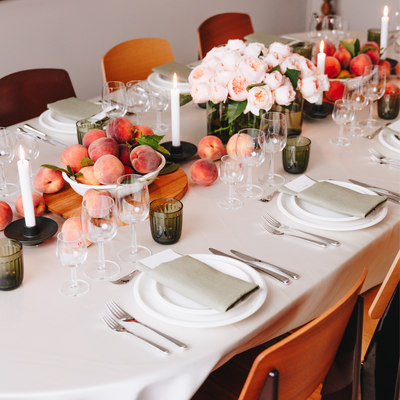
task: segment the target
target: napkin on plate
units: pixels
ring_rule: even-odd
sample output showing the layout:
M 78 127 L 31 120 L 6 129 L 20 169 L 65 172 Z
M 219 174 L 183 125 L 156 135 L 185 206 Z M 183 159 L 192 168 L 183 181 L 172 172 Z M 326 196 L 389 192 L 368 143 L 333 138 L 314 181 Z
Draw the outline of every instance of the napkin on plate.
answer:
M 74 97 L 70 98 L 64 99 L 47 105 L 50 110 L 54 111 L 63 116 L 71 119 L 76 121 L 89 118 L 101 112 L 103 106 L 86 101 L 81 100 Z
M 256 42 L 264 44 L 264 46 L 268 47 L 271 44 L 275 42 L 279 42 L 284 44 L 288 44 L 293 42 L 297 42 L 301 41 L 299 39 L 282 37 L 261 32 L 255 32 L 244 37 L 247 41 L 252 42 Z
M 147 258 L 137 263 L 137 268 L 156 281 L 182 295 L 198 303 L 221 312 L 225 312 L 250 295 L 259 289 L 259 286 L 253 283 L 247 282 L 221 272 L 198 260 L 189 256 L 181 256 L 171 250 L 167 250 Z M 161 259 L 165 261 L 160 263 Z
M 188 78 L 190 73 L 192 69 L 184 65 L 174 62 L 170 62 L 165 64 L 152 68 L 152 70 L 167 78 L 170 78 L 172 82 L 174 73 L 176 73 L 178 81 L 183 82 L 188 82 Z
M 318 182 L 303 174 L 302 176 L 280 187 L 279 191 L 286 194 L 298 197 L 300 199 L 323 208 L 340 213 L 353 216 L 360 218 L 364 218 L 388 199 L 384 196 L 379 196 L 360 193 L 345 187 L 340 186 L 330 182 Z
M 394 122 L 386 127 L 385 129 L 387 132 L 392 134 L 396 136 L 400 136 L 400 120 L 398 120 Z

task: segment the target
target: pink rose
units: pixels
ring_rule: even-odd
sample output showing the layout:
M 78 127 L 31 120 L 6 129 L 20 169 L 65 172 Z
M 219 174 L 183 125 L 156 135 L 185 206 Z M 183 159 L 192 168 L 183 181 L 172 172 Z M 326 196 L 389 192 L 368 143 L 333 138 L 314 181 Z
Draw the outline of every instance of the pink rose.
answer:
M 299 89 L 301 93 L 306 100 L 311 103 L 315 103 L 319 98 L 322 92 L 329 89 L 329 81 L 326 75 L 321 75 L 317 76 L 311 76 L 304 79 L 300 81 Z
M 236 50 L 241 52 L 242 51 L 245 49 L 246 45 L 244 41 L 239 39 L 235 39 L 231 40 L 228 40 L 228 42 L 226 46 L 229 50 Z
M 266 66 L 268 70 L 271 69 L 276 66 L 281 64 L 284 60 L 285 59 L 281 54 L 274 52 L 269 51 L 269 52 L 266 57 L 263 58 L 263 61 Z
M 261 82 L 266 72 L 266 67 L 263 62 L 259 59 L 254 57 L 247 56 L 242 57 L 239 65 L 239 69 L 242 73 L 249 81 L 253 83 L 257 83 Z
M 216 70 L 220 68 L 222 66 L 220 58 L 216 57 L 218 56 L 211 55 L 207 55 L 202 61 L 201 66 L 209 68 L 215 71 Z
M 228 91 L 226 87 L 221 84 L 217 82 L 215 82 L 211 84 L 211 101 L 215 104 L 222 102 L 225 102 L 228 95 Z
M 281 55 L 285 58 L 289 56 L 290 54 L 290 47 L 279 42 L 273 42 L 269 47 L 269 52 L 271 52 L 276 53 Z
M 302 56 L 298 54 L 292 54 L 284 60 L 284 62 L 280 65 L 283 75 L 287 69 L 294 69 L 300 71 L 299 79 L 300 78 L 302 79 L 310 76 L 317 75 L 317 67 L 309 60 Z
M 270 73 L 267 73 L 264 79 L 264 81 L 268 86 L 271 90 L 275 90 L 280 86 L 282 85 L 283 81 L 283 77 L 281 73 L 278 71 L 276 70 Z
M 263 86 L 256 86 L 250 89 L 248 93 L 248 100 L 246 108 L 244 112 L 245 114 L 251 111 L 255 115 L 259 116 L 259 110 L 262 109 L 267 111 L 270 110 L 274 103 L 274 96 L 273 94 L 267 85 Z
M 189 82 L 191 85 L 196 84 L 202 83 L 209 84 L 213 78 L 214 76 L 214 71 L 211 69 L 201 65 L 196 67 L 196 68 L 192 70 L 189 76 Z
M 191 86 L 191 95 L 195 103 L 204 103 L 210 100 L 211 90 L 209 85 L 205 83 L 199 83 Z
M 217 72 L 215 78 L 215 82 L 217 82 L 225 86 L 227 86 L 230 79 L 232 79 L 237 73 L 237 72 L 236 68 L 230 67 L 221 67 Z
M 248 56 L 250 56 L 258 58 L 260 55 L 265 56 L 268 54 L 268 49 L 261 43 L 253 42 L 249 44 L 248 44 L 246 48 L 245 49 L 244 48 L 243 55 Z
M 228 51 L 223 54 L 223 57 L 221 57 L 221 64 L 225 67 L 230 67 L 235 68 L 239 65 L 241 57 L 240 53 L 237 51 Z
M 246 91 L 247 87 L 251 84 L 243 75 L 237 74 L 228 82 L 228 90 L 229 96 L 232 100 L 237 101 L 243 101 L 247 99 L 248 92 Z
M 284 75 L 287 69 L 292 69 L 296 70 L 301 71 L 301 68 L 300 55 L 295 53 L 286 58 L 280 65 L 281 71 Z
M 293 87 L 289 79 L 290 78 L 285 77 L 283 84 L 274 91 L 275 100 L 277 104 L 282 105 L 289 106 L 294 100 L 296 96 L 296 92 Z

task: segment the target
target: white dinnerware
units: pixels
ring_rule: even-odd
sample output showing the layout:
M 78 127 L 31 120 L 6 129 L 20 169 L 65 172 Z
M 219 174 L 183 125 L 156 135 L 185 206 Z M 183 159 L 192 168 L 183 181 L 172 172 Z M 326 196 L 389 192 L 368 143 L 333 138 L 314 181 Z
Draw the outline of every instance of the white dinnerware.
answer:
M 384 130 L 382 130 L 379 134 L 378 138 L 381 143 L 387 148 L 397 153 L 400 153 L 400 141 L 392 134 Z

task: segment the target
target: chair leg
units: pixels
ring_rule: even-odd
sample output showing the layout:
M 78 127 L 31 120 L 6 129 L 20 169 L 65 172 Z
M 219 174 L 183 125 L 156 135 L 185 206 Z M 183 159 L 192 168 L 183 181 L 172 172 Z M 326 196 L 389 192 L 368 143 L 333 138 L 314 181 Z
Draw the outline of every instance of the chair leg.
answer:
M 260 395 L 259 400 L 278 400 L 278 394 L 279 376 L 279 372 L 276 370 L 272 370 L 268 375 L 266 379 L 262 390 Z

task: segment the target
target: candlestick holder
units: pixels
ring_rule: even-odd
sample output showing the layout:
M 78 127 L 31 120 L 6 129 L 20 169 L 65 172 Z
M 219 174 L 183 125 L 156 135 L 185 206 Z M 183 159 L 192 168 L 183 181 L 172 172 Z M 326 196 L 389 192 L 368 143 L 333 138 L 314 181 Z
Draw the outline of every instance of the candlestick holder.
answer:
M 161 143 L 162 145 L 171 155 L 167 155 L 163 154 L 168 161 L 178 162 L 183 161 L 193 156 L 197 153 L 197 146 L 191 143 L 185 142 L 181 142 L 181 146 L 173 146 L 172 142 Z
M 54 220 L 44 217 L 35 217 L 36 225 L 32 227 L 27 227 L 25 224 L 25 218 L 19 219 L 11 223 L 5 228 L 4 233 L 6 237 L 17 240 L 26 246 L 35 246 L 43 242 L 54 235 L 58 229 L 58 224 Z
M 333 109 L 333 105 L 332 103 L 324 102 L 320 105 L 316 104 L 312 104 L 306 101 L 305 100 L 303 111 L 311 118 L 318 119 L 322 119 L 327 117 L 327 116 L 332 114 Z

